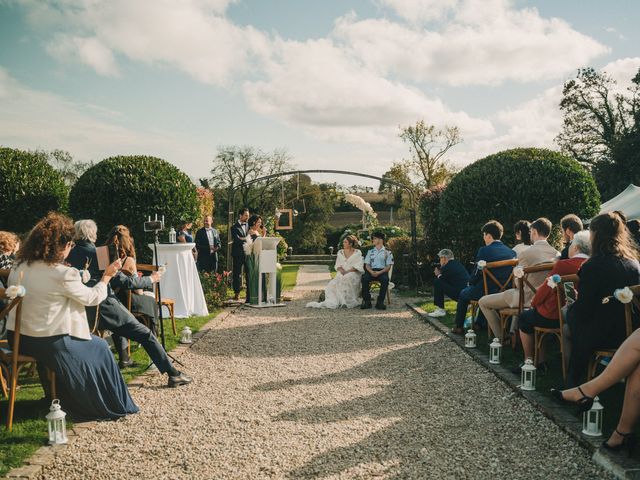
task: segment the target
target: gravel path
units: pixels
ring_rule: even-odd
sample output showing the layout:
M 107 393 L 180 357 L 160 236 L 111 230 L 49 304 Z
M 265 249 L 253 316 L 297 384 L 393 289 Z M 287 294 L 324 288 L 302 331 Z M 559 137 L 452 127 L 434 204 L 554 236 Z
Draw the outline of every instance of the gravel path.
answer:
M 328 311 L 304 309 L 304 303 L 318 292 L 296 291 L 296 299 L 285 308 L 258 310 L 243 308 L 203 338 L 181 357 L 195 380 L 190 386 L 171 390 L 164 387 L 165 379 L 159 375 L 148 377 L 144 386 L 131 390 L 142 412 L 119 421 L 102 423 L 67 448 L 45 472 L 44 479 L 149 479 L 274 478 L 507 479 L 609 478 L 590 459 L 588 453 L 531 406 L 467 356 L 464 352 L 396 302 L 385 312 L 353 310 Z

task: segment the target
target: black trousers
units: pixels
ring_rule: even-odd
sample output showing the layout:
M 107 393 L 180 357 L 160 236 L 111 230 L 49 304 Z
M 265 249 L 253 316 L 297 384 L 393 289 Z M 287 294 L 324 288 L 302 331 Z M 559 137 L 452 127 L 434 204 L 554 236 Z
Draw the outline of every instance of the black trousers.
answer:
M 370 284 L 373 281 L 380 281 L 380 289 L 379 294 L 377 300 L 377 304 L 384 304 L 389 284 L 389 279 L 388 272 L 383 273 L 377 277 L 373 277 L 367 270 L 363 275 L 361 280 L 362 284 L 362 296 L 364 303 L 371 303 Z M 374 269 L 374 271 L 379 271 L 383 269 Z
M 234 293 L 238 296 L 241 290 L 242 280 L 242 273 L 243 267 L 245 263 L 245 254 L 240 255 L 233 255 L 232 276 L 232 282 Z M 246 283 L 248 286 L 248 277 Z
M 458 301 L 459 296 L 462 289 L 466 287 L 466 285 L 458 286 L 451 284 L 442 276 L 434 279 L 434 304 L 440 308 L 444 308 L 445 299 L 445 295 L 453 300 Z
M 108 326 L 104 326 L 105 329 L 109 329 L 112 333 L 112 339 L 121 360 L 128 360 L 127 346 L 127 339 L 138 342 L 145 350 L 153 362 L 161 373 L 173 372 L 174 368 L 166 352 L 156 337 L 151 330 L 137 320 L 133 315 L 129 315 L 127 320 L 123 325 L 116 327 Z
M 203 271 L 211 273 L 216 273 L 218 265 L 217 264 L 217 256 L 214 254 L 210 254 L 208 255 L 198 254 L 197 267 L 199 271 Z

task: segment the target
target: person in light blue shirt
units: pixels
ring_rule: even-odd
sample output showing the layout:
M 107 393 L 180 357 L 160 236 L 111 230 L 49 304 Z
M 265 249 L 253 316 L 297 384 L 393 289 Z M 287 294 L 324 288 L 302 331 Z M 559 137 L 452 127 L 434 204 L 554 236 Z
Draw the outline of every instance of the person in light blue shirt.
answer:
M 364 262 L 365 272 L 362 278 L 362 295 L 363 301 L 361 307 L 363 309 L 372 308 L 370 289 L 370 282 L 375 281 L 380 281 L 380 291 L 376 303 L 376 308 L 382 310 L 386 309 L 385 300 L 389 284 L 389 272 L 393 264 L 393 256 L 390 250 L 386 249 L 384 245 L 385 236 L 383 232 L 377 231 L 372 234 L 372 240 L 374 247 L 368 251 Z

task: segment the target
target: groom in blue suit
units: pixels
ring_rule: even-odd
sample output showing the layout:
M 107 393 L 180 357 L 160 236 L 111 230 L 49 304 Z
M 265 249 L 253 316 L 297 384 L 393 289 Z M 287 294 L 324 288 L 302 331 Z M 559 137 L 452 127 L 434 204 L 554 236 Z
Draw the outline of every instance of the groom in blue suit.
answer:
M 478 250 L 475 260 L 476 268 L 474 273 L 469 281 L 469 285 L 461 291 L 458 300 L 455 320 L 456 326 L 452 329 L 452 333 L 463 334 L 464 332 L 463 326 L 469 304 L 471 300 L 478 300 L 484 295 L 484 291 L 482 270 L 477 267 L 478 262 L 483 261 L 488 263 L 497 261 L 513 259 L 516 258 L 516 253 L 510 248 L 505 245 L 501 240 L 504 230 L 502 224 L 492 219 L 481 228 L 485 245 Z M 512 267 L 508 266 L 491 270 L 497 280 L 503 283 L 507 281 L 512 271 Z M 488 289 L 490 294 L 498 292 L 498 287 L 493 282 L 489 282 Z

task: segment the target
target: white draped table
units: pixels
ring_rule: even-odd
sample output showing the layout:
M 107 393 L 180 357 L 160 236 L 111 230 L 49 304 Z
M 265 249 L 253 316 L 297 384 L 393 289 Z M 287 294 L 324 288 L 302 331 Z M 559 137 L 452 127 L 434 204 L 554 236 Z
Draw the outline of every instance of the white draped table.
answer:
M 194 315 L 201 316 L 208 315 L 208 311 L 195 261 L 191 251 L 195 247 L 195 243 L 178 243 L 174 244 L 158 244 L 158 265 L 166 265 L 166 271 L 160 282 L 162 298 L 170 298 L 175 301 L 174 314 L 176 318 L 186 318 Z M 149 248 L 154 249 L 154 244 L 148 244 Z

